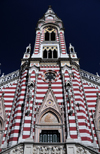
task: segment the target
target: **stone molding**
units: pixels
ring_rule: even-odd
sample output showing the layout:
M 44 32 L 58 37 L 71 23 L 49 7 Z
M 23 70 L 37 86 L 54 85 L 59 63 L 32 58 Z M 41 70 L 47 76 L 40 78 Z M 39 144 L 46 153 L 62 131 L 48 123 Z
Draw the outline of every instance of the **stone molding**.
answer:
M 12 146 L 12 147 L 2 151 L 1 153 L 0 151 L 0 154 L 28 154 L 26 153 L 35 154 L 67 154 L 65 153 L 71 154 L 69 153 L 74 154 L 98 154 L 100 153 L 96 150 L 94 150 L 79 143 L 72 142 L 62 143 L 40 143 L 28 142 L 25 142 L 18 144 L 14 146 Z

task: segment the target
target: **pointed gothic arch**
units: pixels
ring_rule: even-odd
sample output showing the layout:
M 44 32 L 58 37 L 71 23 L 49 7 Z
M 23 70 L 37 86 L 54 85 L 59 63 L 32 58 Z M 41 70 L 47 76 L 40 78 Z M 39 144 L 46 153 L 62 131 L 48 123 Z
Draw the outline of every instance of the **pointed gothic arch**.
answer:
M 53 58 L 57 58 L 57 51 L 55 49 L 53 52 Z
M 51 41 L 55 41 L 56 37 L 55 39 L 55 33 L 56 32 L 52 31 L 51 36 Z
M 48 26 L 50 27 L 46 27 L 44 33 L 44 40 L 47 41 L 55 41 L 56 39 L 56 29 L 54 27 Z
M 44 50 L 43 53 L 43 58 L 47 58 L 47 50 Z
M 52 50 L 47 51 L 50 52 L 48 54 L 48 58 L 52 58 Z
M 41 116 L 40 123 L 59 123 L 59 119 L 58 118 L 55 114 L 50 111 L 46 112 L 42 117 Z
M 42 135 L 43 138 L 44 130 L 46 131 L 48 135 L 55 133 L 55 137 L 59 137 L 60 138 L 56 141 L 59 142 L 63 142 L 64 138 L 63 127 L 63 120 L 60 107 L 59 106 L 52 90 L 50 89 L 52 88 L 49 88 L 46 95 L 40 108 L 36 116 L 35 132 L 36 136 L 35 137 L 35 141 L 38 142 L 40 141 L 40 136 Z M 49 134 L 48 133 L 50 132 L 50 134 Z M 52 142 L 54 141 L 53 139 Z M 49 138 L 48 139 L 49 141 Z
M 45 41 L 49 41 L 49 33 L 48 30 L 45 34 Z
M 58 58 L 58 50 L 57 46 L 43 46 L 43 58 L 46 58 L 48 59 L 51 58 L 49 59 Z
M 38 134 L 35 137 L 35 141 L 38 142 L 63 142 L 64 138 L 63 129 L 63 121 L 61 115 L 54 109 L 49 107 L 49 108 L 46 109 L 41 112 L 38 117 L 37 120 L 35 127 L 35 129 L 36 133 L 34 134 Z
M 37 120 L 38 123 L 41 123 L 41 119 L 48 113 L 51 113 L 53 116 L 54 117 L 56 118 L 58 122 L 56 123 L 62 124 L 63 122 L 60 114 L 54 109 L 50 107 L 48 107 L 48 108 L 42 111 Z M 53 123 L 51 120 L 51 125 Z M 49 120 L 49 119 L 48 118 L 48 120 Z M 45 122 L 46 124 L 46 121 Z

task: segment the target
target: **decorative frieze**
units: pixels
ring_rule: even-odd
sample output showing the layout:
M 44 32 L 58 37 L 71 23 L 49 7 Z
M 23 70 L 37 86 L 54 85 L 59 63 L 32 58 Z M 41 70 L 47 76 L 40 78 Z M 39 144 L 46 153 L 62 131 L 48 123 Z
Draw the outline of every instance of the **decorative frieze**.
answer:
M 33 149 L 33 154 L 65 154 L 65 150 L 63 146 L 34 146 Z
M 48 143 L 41 144 L 43 145 L 39 144 L 30 142 L 30 143 L 28 142 L 26 143 L 22 143 L 10 148 L 11 149 L 2 150 L 4 151 L 0 152 L 0 154 L 99 154 L 99 152 L 92 149 L 88 147 L 88 148 L 83 145 L 75 143 L 76 142 L 60 144 L 55 143 L 55 144 L 50 143 L 46 144 Z

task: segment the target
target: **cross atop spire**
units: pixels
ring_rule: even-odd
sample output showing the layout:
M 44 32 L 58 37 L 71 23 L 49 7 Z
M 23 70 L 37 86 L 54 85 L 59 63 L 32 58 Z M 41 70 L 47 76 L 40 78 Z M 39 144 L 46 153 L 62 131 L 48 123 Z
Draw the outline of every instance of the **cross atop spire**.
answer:
M 51 5 L 49 5 L 49 8 L 51 8 Z
M 55 15 L 55 13 L 51 7 L 51 5 L 49 5 L 49 7 L 46 13 L 44 14 L 47 15 Z

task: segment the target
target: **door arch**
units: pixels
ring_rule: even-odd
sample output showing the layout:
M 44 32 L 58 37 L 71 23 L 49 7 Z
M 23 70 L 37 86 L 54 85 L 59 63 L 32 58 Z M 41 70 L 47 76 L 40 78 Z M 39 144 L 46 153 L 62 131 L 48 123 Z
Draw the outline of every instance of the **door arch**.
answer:
M 45 110 L 39 115 L 41 116 L 38 116 L 37 121 L 35 127 L 35 142 L 62 142 L 64 141 L 63 128 L 63 122 L 61 116 L 56 110 L 49 108 Z

